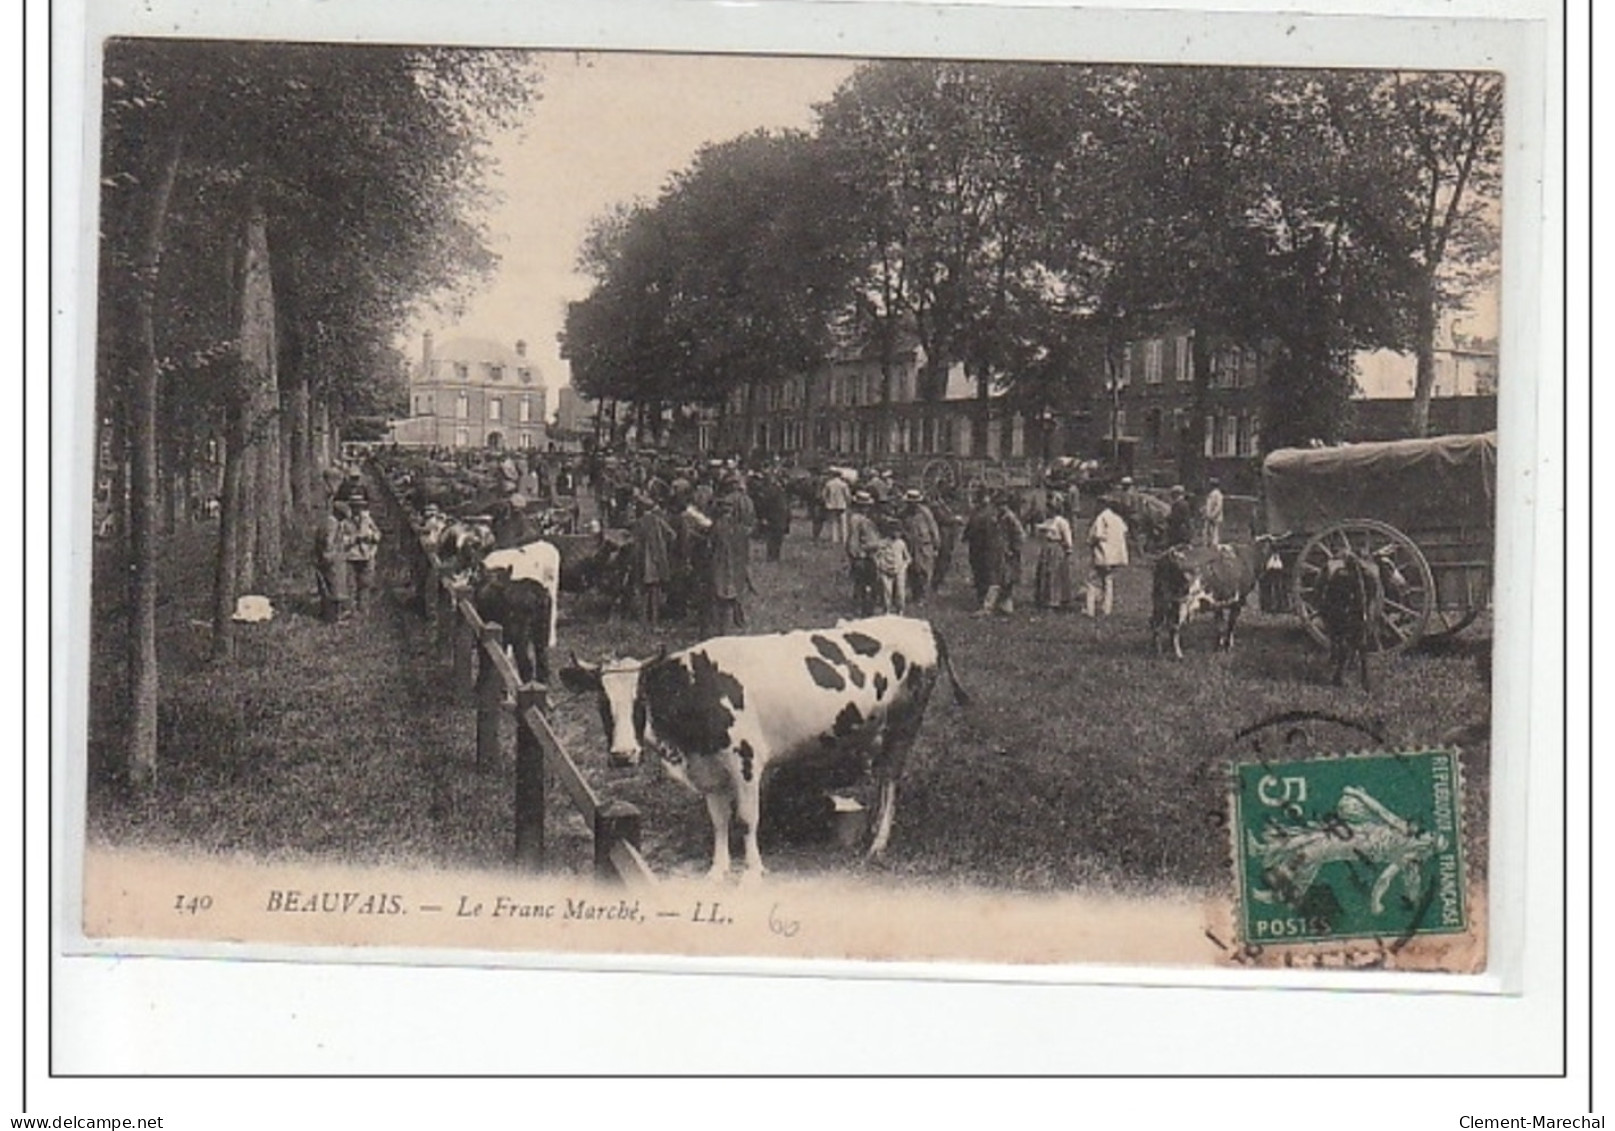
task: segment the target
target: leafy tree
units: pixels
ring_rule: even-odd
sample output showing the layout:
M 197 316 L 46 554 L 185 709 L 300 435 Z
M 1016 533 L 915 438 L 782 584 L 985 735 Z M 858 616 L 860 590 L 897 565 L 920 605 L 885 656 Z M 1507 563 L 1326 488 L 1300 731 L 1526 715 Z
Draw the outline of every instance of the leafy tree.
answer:
M 155 774 L 156 661 L 154 642 L 158 404 L 213 406 L 225 420 L 226 486 L 216 593 L 215 648 L 229 653 L 229 609 L 238 586 L 279 571 L 284 524 L 299 508 L 282 505 L 284 482 L 298 505 L 309 504 L 307 390 L 338 405 L 356 373 L 338 365 L 380 356 L 414 302 L 492 261 L 466 217 L 477 202 L 486 162 L 481 133 L 531 95 L 532 74 L 511 54 L 430 48 L 344 48 L 270 44 L 112 40 L 105 51 L 101 293 L 102 327 L 132 326 L 128 337 L 113 332 L 98 356 L 105 402 L 127 398 L 131 478 L 130 776 L 141 783 Z M 170 414 L 193 427 L 207 427 L 209 411 Z M 291 376 L 290 415 L 282 412 L 281 375 Z M 167 254 L 178 246 L 203 252 L 193 258 Z M 310 378 L 310 365 L 332 366 Z
M 832 311 L 845 304 L 844 273 L 835 222 L 837 184 L 827 176 L 823 152 L 802 134 L 758 132 L 701 149 L 690 167 L 673 178 L 654 204 L 619 210 L 596 222 L 580 256 L 580 267 L 597 278 L 592 294 L 569 308 L 563 346 L 579 390 L 590 396 L 655 404 L 722 403 L 732 389 L 747 389 L 745 431 L 750 436 L 756 407 L 750 394 L 765 378 L 809 371 L 827 352 Z
M 1403 174 L 1396 180 L 1404 195 L 1399 217 L 1413 245 L 1411 261 L 1418 277 L 1414 301 L 1415 396 L 1410 423 L 1414 436 L 1429 433 L 1429 401 L 1435 378 L 1434 353 L 1440 313 L 1469 287 L 1489 276 L 1497 245 L 1504 87 L 1499 74 L 1476 72 L 1426 72 L 1393 76 L 1383 93 L 1390 134 Z
M 886 412 L 889 417 L 895 347 L 907 327 L 917 334 L 926 359 L 919 390 L 923 400 L 941 397 L 951 365 L 963 360 L 977 381 L 981 405 L 977 421 L 978 444 L 984 442 L 988 394 L 995 374 L 1002 373 L 1012 347 L 1007 332 L 1012 307 L 1034 310 L 1042 275 L 1036 270 L 1045 226 L 1041 216 L 1052 183 L 1031 139 L 1044 118 L 1036 113 L 1045 70 L 1012 66 L 900 61 L 873 64 L 857 72 L 821 111 L 821 131 L 853 201 L 846 220 L 858 244 L 855 284 L 857 311 L 880 347 Z

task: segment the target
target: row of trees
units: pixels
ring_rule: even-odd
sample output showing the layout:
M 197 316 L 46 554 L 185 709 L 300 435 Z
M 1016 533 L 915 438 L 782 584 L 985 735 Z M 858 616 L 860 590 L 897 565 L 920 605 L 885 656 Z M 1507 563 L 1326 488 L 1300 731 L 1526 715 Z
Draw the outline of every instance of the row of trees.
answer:
M 889 412 L 894 353 L 910 332 L 924 348 L 921 398 L 942 397 L 949 368 L 961 363 L 977 383 L 982 431 L 994 383 L 1031 411 L 1082 406 L 1126 342 L 1171 323 L 1192 326 L 1197 389 L 1206 398 L 1211 352 L 1223 343 L 1261 345 L 1272 359 L 1263 435 L 1276 445 L 1338 435 L 1351 389 L 1350 357 L 1359 348 L 1393 347 L 1417 354 L 1414 434 L 1426 432 L 1438 314 L 1492 269 L 1497 243 L 1502 81 L 1496 74 L 892 62 L 865 65 L 821 108 L 814 132 L 758 133 L 708 147 L 651 202 L 624 207 L 597 222 L 579 263 L 597 282 L 590 296 L 570 308 L 562 343 L 577 386 L 591 396 L 646 404 L 713 403 L 781 374 L 813 370 L 838 338 L 851 338 L 882 356 Z M 1204 437 L 1190 435 L 1186 450 L 1196 459 Z
M 214 590 L 213 649 L 223 659 L 232 653 L 231 616 L 238 593 L 274 587 L 287 559 L 287 538 L 305 541 L 322 498 L 317 478 L 348 418 L 394 410 L 405 370 L 393 344 L 423 298 L 448 300 L 495 263 L 476 224 L 489 165 L 484 140 L 491 127 L 512 121 L 536 92 L 536 74 L 519 54 L 434 48 L 343 48 L 270 44 L 114 40 L 105 51 L 99 289 L 98 412 L 113 428 L 112 450 L 128 456 L 127 520 L 129 717 L 127 767 L 134 783 L 148 783 L 156 772 L 157 669 L 155 643 L 158 543 L 162 514 L 202 459 L 222 453 L 224 471 Z

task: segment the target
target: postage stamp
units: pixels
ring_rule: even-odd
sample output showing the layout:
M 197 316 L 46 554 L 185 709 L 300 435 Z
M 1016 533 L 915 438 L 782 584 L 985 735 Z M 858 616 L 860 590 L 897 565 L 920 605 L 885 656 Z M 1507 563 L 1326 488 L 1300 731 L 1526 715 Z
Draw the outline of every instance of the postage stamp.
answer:
M 1296 760 L 1242 762 L 1235 766 L 1231 797 L 1240 934 L 1248 946 L 1370 938 L 1408 940 L 1418 935 L 1463 933 L 1469 922 L 1460 817 L 1462 805 L 1460 764 L 1456 749 L 1441 748 Z

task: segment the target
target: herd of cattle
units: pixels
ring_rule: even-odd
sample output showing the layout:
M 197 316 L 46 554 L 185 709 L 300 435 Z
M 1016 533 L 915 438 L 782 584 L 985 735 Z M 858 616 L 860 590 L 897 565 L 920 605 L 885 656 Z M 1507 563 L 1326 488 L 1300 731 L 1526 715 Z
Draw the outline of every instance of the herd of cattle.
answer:
M 646 750 L 654 753 L 665 773 L 705 798 L 713 833 L 712 874 L 728 874 L 730 822 L 738 823 L 744 839 L 744 876 L 754 878 L 764 871 L 756 840 L 765 772 L 789 763 L 854 761 L 875 780 L 877 801 L 867 850 L 874 857 L 885 851 L 891 833 L 899 778 L 939 675 L 946 671 L 957 703 L 967 703 L 941 636 L 927 620 L 883 616 L 775 635 L 719 637 L 647 659 L 612 658 L 593 664 L 573 659 L 557 673 L 564 687 L 596 696 L 611 765 L 637 765 Z M 557 618 L 561 593 L 623 586 L 627 546 L 621 532 L 546 534 L 507 499 L 445 499 L 441 477 L 430 492 L 421 490 L 421 468 L 382 466 L 395 498 L 413 503 L 417 535 L 467 589 L 481 617 L 500 626 L 523 681 L 549 683 L 548 650 L 558 645 Z M 1167 548 L 1153 562 L 1150 629 L 1155 648 L 1182 658 L 1181 628 L 1195 615 L 1209 612 L 1218 619 L 1217 646 L 1230 651 L 1240 611 L 1265 574 L 1281 567 L 1269 537 L 1238 545 Z M 1334 682 L 1355 658 L 1365 690 L 1386 590 L 1402 583 L 1393 561 L 1348 553 L 1331 562 L 1320 584 L 1318 606 L 1331 643 Z

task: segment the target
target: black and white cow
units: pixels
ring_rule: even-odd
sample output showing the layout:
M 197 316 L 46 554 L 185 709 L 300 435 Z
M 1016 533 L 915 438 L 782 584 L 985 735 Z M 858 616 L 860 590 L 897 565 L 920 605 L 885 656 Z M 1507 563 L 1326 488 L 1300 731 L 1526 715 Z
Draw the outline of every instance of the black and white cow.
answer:
M 526 682 L 548 682 L 547 649 L 556 644 L 560 578 L 560 556 L 556 547 L 545 541 L 535 541 L 522 546 L 493 550 L 483 555 L 478 566 L 474 603 L 483 620 L 500 623 L 520 676 Z
M 1170 643 L 1175 657 L 1182 660 L 1181 629 L 1194 614 L 1210 610 L 1218 620 L 1217 648 L 1232 651 L 1238 617 L 1265 570 L 1271 568 L 1273 539 L 1264 536 L 1251 543 L 1205 547 L 1174 547 L 1159 555 L 1153 569 L 1151 633 L 1157 652 L 1161 652 L 1163 635 Z
M 946 669 L 957 703 L 966 703 L 941 636 L 924 620 L 886 616 L 841 623 L 833 628 L 759 636 L 719 637 L 651 660 L 611 659 L 597 665 L 577 662 L 559 672 L 563 684 L 576 691 L 596 692 L 613 765 L 636 765 L 647 748 L 657 755 L 666 774 L 705 797 L 714 835 L 711 877 L 722 878 L 730 871 L 729 833 L 732 813 L 744 832 L 745 879 L 757 879 L 764 871 L 757 840 L 763 780 L 770 767 L 818 758 L 838 759 L 853 753 L 867 760 L 879 787 L 869 856 L 883 854 L 891 834 L 898 781 L 940 670 Z

